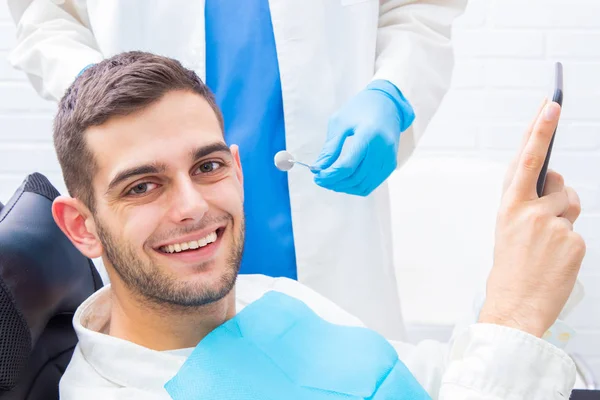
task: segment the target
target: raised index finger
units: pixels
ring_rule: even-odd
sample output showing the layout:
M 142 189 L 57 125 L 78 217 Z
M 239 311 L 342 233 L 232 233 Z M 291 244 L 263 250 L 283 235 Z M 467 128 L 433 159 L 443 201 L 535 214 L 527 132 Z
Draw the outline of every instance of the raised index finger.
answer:
M 559 105 L 555 102 L 547 103 L 543 111 L 538 118 L 519 158 L 511 187 L 515 195 L 525 200 L 529 200 L 537 198 L 536 187 L 537 181 L 547 154 L 552 137 L 558 123 L 561 109 Z
M 542 103 L 540 104 L 534 117 L 529 124 L 522 137 L 520 143 L 518 147 L 518 151 L 512 158 L 504 178 L 503 184 L 503 188 L 502 193 L 506 192 L 506 190 L 512 183 L 516 169 L 518 163 L 523 150 L 529 140 L 532 131 L 545 106 L 548 102 L 547 98 L 544 98 Z

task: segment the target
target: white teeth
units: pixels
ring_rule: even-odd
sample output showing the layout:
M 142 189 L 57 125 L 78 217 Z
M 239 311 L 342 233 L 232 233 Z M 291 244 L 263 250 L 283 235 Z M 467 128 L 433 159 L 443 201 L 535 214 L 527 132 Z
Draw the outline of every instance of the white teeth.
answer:
M 212 232 L 214 233 L 209 234 L 205 239 L 207 243 L 206 244 L 212 243 L 216 241 L 217 240 L 217 236 L 216 232 Z
M 180 243 L 177 244 L 164 246 L 160 248 L 163 252 L 170 253 L 179 252 L 190 249 L 195 249 L 203 247 L 207 245 L 216 241 L 217 239 L 217 232 L 212 232 L 212 233 L 203 238 L 196 241 L 192 241 Z

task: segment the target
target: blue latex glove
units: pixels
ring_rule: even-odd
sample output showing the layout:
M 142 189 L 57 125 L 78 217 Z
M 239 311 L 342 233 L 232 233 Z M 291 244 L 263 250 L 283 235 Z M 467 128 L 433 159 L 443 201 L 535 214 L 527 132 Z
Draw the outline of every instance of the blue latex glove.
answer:
M 377 80 L 370 84 L 347 103 L 330 119 L 326 142 L 317 161 L 312 165 L 321 170 L 314 176 L 315 184 L 331 190 L 366 197 L 390 176 L 397 166 L 397 156 L 400 134 L 411 125 L 415 117 L 412 107 L 395 85 L 385 80 Z M 352 137 L 351 143 L 342 151 L 347 137 Z

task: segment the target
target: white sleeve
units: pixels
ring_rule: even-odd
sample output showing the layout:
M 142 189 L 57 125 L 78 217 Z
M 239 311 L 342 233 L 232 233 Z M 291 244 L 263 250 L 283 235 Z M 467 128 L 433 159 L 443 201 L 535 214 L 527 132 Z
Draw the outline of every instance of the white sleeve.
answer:
M 451 44 L 451 30 L 453 21 L 464 12 L 468 0 L 381 0 L 377 39 L 377 49 L 374 79 L 384 79 L 393 83 L 403 94 L 415 109 L 415 120 L 411 127 L 401 135 L 398 158 L 398 166 L 402 165 L 412 153 L 430 121 L 438 108 L 449 87 L 454 63 L 453 50 Z
M 558 348 L 543 340 L 518 330 L 491 324 L 474 324 L 457 336 L 449 345 L 431 341 L 425 341 L 413 346 L 401 343 L 392 342 L 402 360 L 415 377 L 434 399 L 443 400 L 548 400 L 568 399 L 575 383 L 576 370 L 574 363 L 568 355 Z
M 428 340 L 414 345 L 390 340 L 400 359 L 434 400 L 549 400 L 568 399 L 575 384 L 576 371 L 574 362 L 564 351 L 541 339 L 521 331 L 498 325 L 477 323 L 456 328 L 449 344 Z M 260 297 L 267 290 L 277 290 L 303 301 L 322 318 L 332 323 L 349 326 L 364 326 L 362 322 L 311 289 L 295 281 L 285 278 L 272 278 L 256 275 L 245 276 L 238 281 L 240 291 L 252 301 Z M 259 288 L 258 292 L 251 295 L 247 293 L 250 288 Z
M 70 1 L 65 2 L 61 7 L 51 0 L 8 0 L 8 4 L 13 19 L 17 27 L 17 38 L 16 45 L 8 57 L 14 67 L 26 73 L 35 90 L 45 99 L 59 100 L 78 74 L 85 66 L 101 61 L 103 57 L 97 47 L 92 31 L 82 23 L 77 16 Z

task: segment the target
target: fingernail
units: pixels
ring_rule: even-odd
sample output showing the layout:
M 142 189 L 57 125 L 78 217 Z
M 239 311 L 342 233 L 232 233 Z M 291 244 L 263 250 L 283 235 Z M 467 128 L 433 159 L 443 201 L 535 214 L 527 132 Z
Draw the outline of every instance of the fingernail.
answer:
M 544 118 L 548 121 L 553 121 L 557 119 L 559 114 L 560 108 L 555 102 L 554 102 L 547 104 L 545 107 L 544 114 Z

